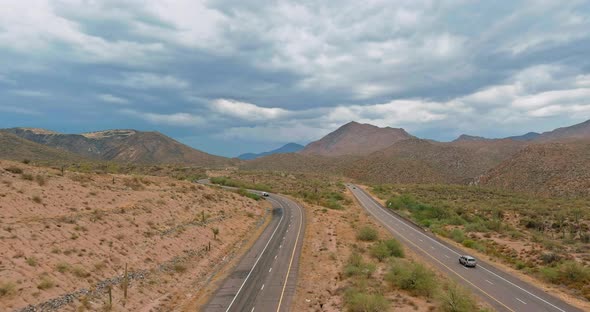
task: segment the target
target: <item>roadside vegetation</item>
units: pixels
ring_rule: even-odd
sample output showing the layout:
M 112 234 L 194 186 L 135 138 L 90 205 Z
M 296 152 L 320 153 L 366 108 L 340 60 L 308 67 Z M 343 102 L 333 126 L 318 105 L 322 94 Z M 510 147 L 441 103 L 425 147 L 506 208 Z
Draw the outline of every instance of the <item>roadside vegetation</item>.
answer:
M 590 212 L 587 199 L 567 199 L 531 197 L 527 195 L 507 193 L 486 189 L 464 186 L 432 185 L 377 185 L 372 188 L 373 193 L 383 199 L 387 207 L 413 220 L 413 221 L 439 235 L 450 239 L 465 247 L 473 249 L 491 256 L 504 262 L 519 270 L 553 284 L 565 286 L 575 294 L 590 300 Z
M 328 209 L 342 210 L 352 202 L 344 196 L 345 187 L 342 180 L 338 178 L 306 173 L 289 173 L 273 172 L 251 171 L 238 171 L 228 172 L 224 171 L 222 176 L 209 178 L 212 183 L 227 186 L 249 189 L 253 189 L 270 192 L 277 192 L 298 198 L 307 203 L 324 207 Z
M 424 299 L 426 301 L 434 304 L 434 309 L 440 311 L 471 312 L 480 310 L 476 302 L 467 291 L 452 282 L 447 281 L 439 277 L 435 272 L 423 265 L 406 258 L 404 250 L 400 243 L 392 238 L 380 240 L 375 228 L 366 225 L 359 228 L 357 234 L 357 242 L 352 245 L 352 251 L 343 269 L 343 275 L 347 281 L 347 285 L 344 290 L 344 302 L 348 311 L 355 312 L 373 312 L 389 311 L 392 303 L 399 299 L 391 293 L 407 292 L 410 296 Z

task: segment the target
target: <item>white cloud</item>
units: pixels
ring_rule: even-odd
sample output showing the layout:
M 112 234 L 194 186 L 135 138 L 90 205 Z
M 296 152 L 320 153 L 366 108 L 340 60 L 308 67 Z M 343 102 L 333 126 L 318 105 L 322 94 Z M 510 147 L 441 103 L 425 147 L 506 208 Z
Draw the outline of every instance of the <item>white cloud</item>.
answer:
M 233 100 L 223 99 L 218 99 L 211 102 L 210 108 L 214 111 L 223 115 L 240 119 L 252 121 L 267 120 L 272 120 L 288 116 L 290 112 L 281 108 L 267 108 L 248 103 Z
M 162 75 L 146 72 L 129 72 L 121 74 L 122 77 L 117 79 L 109 78 L 105 78 L 99 79 L 99 82 L 106 84 L 126 87 L 136 89 L 183 89 L 189 87 L 189 82 L 170 75 Z
M 205 123 L 205 119 L 199 116 L 193 114 L 185 113 L 159 114 L 160 113 L 142 112 L 138 111 L 129 109 L 125 109 L 120 111 L 121 113 L 145 120 L 151 123 L 160 125 L 181 126 L 185 126 L 187 127 L 194 126 L 192 127 L 201 125 Z
M 129 104 L 129 100 L 126 99 L 121 97 L 115 96 L 111 94 L 99 94 L 98 97 L 101 100 L 105 102 L 117 104 Z
M 16 95 L 26 97 L 47 97 L 51 96 L 51 93 L 44 91 L 36 90 L 22 89 L 18 89 L 16 90 L 10 90 L 9 92 Z

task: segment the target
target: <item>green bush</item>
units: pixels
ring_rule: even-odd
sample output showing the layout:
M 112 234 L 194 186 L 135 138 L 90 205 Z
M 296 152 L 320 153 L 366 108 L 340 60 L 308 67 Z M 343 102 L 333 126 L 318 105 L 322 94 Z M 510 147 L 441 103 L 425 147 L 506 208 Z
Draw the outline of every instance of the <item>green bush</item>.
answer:
M 242 188 L 238 189 L 237 193 L 245 197 L 247 197 L 253 199 L 257 201 L 261 199 L 262 197 L 259 195 L 248 191 Z
M 378 312 L 385 311 L 389 310 L 389 304 L 387 300 L 380 294 L 370 294 L 351 288 L 346 291 L 345 296 L 345 301 L 349 311 L 354 312 Z
M 463 231 L 459 229 L 453 229 L 450 234 L 451 238 L 452 239 L 456 242 L 461 243 L 465 240 L 465 235 Z
M 363 260 L 361 255 L 355 252 L 350 255 L 348 262 L 344 269 L 344 273 L 346 277 L 359 276 L 363 276 L 370 277 L 376 271 L 376 266 L 372 263 L 365 263 Z
M 396 257 L 400 258 L 404 257 L 404 252 L 403 248 L 399 242 L 393 238 L 389 240 L 381 241 L 375 244 L 371 249 L 371 255 L 380 261 L 382 261 L 390 257 Z
M 444 312 L 468 312 L 477 311 L 477 305 L 475 301 L 465 290 L 461 288 L 457 285 L 453 283 L 444 291 L 440 297 L 440 310 Z
M 434 273 L 419 263 L 410 263 L 406 261 L 394 261 L 391 266 L 389 271 L 386 276 L 386 280 L 393 284 L 393 285 L 410 292 L 415 295 L 420 295 L 428 297 L 433 296 L 436 290 L 437 281 Z
M 378 239 L 378 235 L 377 231 L 373 228 L 369 226 L 364 226 L 358 231 L 357 235 L 357 239 L 363 241 L 374 241 Z

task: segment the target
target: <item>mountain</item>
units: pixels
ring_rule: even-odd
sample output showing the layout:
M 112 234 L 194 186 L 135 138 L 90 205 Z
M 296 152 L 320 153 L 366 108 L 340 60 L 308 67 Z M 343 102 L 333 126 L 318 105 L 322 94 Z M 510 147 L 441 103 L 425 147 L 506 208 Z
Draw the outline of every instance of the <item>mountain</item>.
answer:
M 578 142 L 573 141 L 566 143 L 556 143 L 530 144 L 515 155 L 475 180 L 474 184 L 499 188 L 512 191 L 530 192 L 539 194 L 557 196 L 590 196 L 590 143 L 586 141 Z
M 289 143 L 277 149 L 271 151 L 255 154 L 257 153 L 247 153 L 239 155 L 238 158 L 242 160 L 250 160 L 266 156 L 275 154 L 294 153 L 298 152 L 304 148 L 302 145 L 294 143 Z
M 540 142 L 556 142 L 574 140 L 586 139 L 586 140 L 590 139 L 590 120 L 586 121 L 572 126 L 559 128 L 552 131 L 542 133 L 537 138 L 536 136 L 535 141 Z
M 362 124 L 355 122 L 351 122 L 342 126 L 333 132 L 318 140 L 307 145 L 300 153 L 307 155 L 338 156 L 349 155 L 361 156 L 370 154 L 383 149 L 397 142 L 408 139 L 414 138 L 403 129 L 391 128 L 390 127 L 382 128 L 367 124 Z
M 65 151 L 53 148 L 40 144 L 26 140 L 14 134 L 0 131 L 0 159 L 4 159 L 21 161 L 26 159 L 34 161 L 78 161 L 82 159 L 82 157 L 78 155 Z
M 158 132 L 145 132 L 134 130 L 110 130 L 79 134 L 63 134 L 43 129 L 27 128 L 10 128 L 2 131 L 14 134 L 24 139 L 60 150 L 77 154 L 92 159 L 124 162 L 129 163 L 154 163 L 187 164 L 201 166 L 221 166 L 231 164 L 231 160 L 223 157 L 211 155 L 184 145 Z
M 473 141 L 482 141 L 491 140 L 480 136 L 474 136 L 463 134 L 453 141 L 454 142 Z
M 540 134 L 536 132 L 530 132 L 523 135 L 507 137 L 506 139 L 509 139 L 517 141 L 531 141 L 537 138 Z

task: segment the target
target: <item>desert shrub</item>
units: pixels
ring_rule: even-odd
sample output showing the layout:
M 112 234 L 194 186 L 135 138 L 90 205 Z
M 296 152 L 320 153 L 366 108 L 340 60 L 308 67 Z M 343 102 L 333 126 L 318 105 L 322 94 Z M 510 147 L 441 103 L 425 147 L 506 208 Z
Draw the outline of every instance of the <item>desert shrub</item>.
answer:
M 390 240 L 381 241 L 375 244 L 371 249 L 371 255 L 380 261 L 382 261 L 390 257 L 400 257 L 398 258 L 404 257 L 404 251 L 402 246 L 397 240 L 393 239 L 388 239 Z
M 183 273 L 187 271 L 187 270 L 186 266 L 180 263 L 175 263 L 173 267 L 174 272 L 179 273 Z
M 459 229 L 453 229 L 450 234 L 451 238 L 452 239 L 456 242 L 461 243 L 465 240 L 465 235 L 463 231 Z
M 74 276 L 82 278 L 86 278 L 90 276 L 90 273 L 89 273 L 83 268 L 79 266 L 73 266 L 70 271 Z
M 7 168 L 5 168 L 5 170 L 14 174 L 22 174 L 23 172 L 24 171 L 20 168 L 15 166 L 11 166 Z
M 568 261 L 563 263 L 559 266 L 559 270 L 561 279 L 568 283 L 585 283 L 590 282 L 590 268 L 587 267 L 575 261 Z
M 29 164 L 31 161 L 28 159 L 23 159 L 22 163 L 25 164 Z
M 34 267 L 38 265 L 38 260 L 33 256 L 26 258 L 26 263 L 30 266 Z
M 250 192 L 243 188 L 239 188 L 241 189 L 238 189 L 237 193 L 243 196 L 253 199 L 257 201 L 261 199 L 262 198 L 260 195 Z
M 357 235 L 357 239 L 363 241 L 374 241 L 378 239 L 378 235 L 377 231 L 373 228 L 369 226 L 364 226 L 358 231 Z
M 375 271 L 377 267 L 373 264 L 364 262 L 361 255 L 355 252 L 353 252 L 350 256 L 346 265 L 344 269 L 344 273 L 347 277 L 356 276 L 363 276 L 370 277 Z
M 468 312 L 477 311 L 477 305 L 474 299 L 465 290 L 461 288 L 457 285 L 453 283 L 443 292 L 439 299 L 440 303 L 440 310 L 444 312 Z
M 24 173 L 21 175 L 22 179 L 29 181 L 33 181 L 34 178 L 32 174 Z
M 14 283 L 10 282 L 0 282 L 0 297 L 8 296 L 14 294 L 16 287 L 16 286 Z
M 560 260 L 560 256 L 558 254 L 550 252 L 551 253 L 545 253 L 541 255 L 541 260 L 546 264 L 551 264 Z
M 402 289 L 407 290 L 416 295 L 420 295 L 430 297 L 435 293 L 437 281 L 434 273 L 421 264 L 398 260 L 393 262 L 392 263 L 389 271 L 386 276 L 386 280 L 392 284 Z
M 551 283 L 558 283 L 559 281 L 559 273 L 557 269 L 553 267 L 541 267 L 539 271 L 543 279 Z
M 39 204 L 42 203 L 42 200 L 40 196 L 36 195 L 35 195 L 31 197 L 32 201 Z
M 54 282 L 47 276 L 42 276 L 40 281 L 38 285 L 37 286 L 38 289 L 43 290 L 49 289 L 53 287 L 54 287 Z
M 354 312 L 376 312 L 387 311 L 389 304 L 387 300 L 380 294 L 371 294 L 364 292 L 360 291 L 355 288 L 351 288 L 346 291 L 345 296 L 345 301 L 349 311 Z
M 46 178 L 44 176 L 40 175 L 36 175 L 35 177 L 35 181 L 37 182 L 39 186 L 44 186 L 46 183 Z
M 63 273 L 64 273 L 70 270 L 70 265 L 68 263 L 64 262 L 59 262 L 61 263 L 56 264 L 55 268 L 58 272 Z

